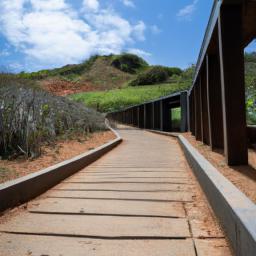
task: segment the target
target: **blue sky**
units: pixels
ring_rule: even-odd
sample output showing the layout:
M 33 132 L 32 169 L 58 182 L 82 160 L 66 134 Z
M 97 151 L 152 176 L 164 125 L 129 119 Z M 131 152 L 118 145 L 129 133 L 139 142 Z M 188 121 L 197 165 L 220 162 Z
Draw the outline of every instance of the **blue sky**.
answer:
M 196 62 L 207 23 L 210 13 L 213 0 L 94 0 L 0 0 L 0 66 L 16 72 L 24 70 L 29 71 L 57 67 L 73 63 L 78 63 L 94 54 L 100 54 L 119 53 L 124 51 L 139 54 L 150 63 L 185 68 Z M 250 52 L 256 49 L 255 45 L 249 47 Z

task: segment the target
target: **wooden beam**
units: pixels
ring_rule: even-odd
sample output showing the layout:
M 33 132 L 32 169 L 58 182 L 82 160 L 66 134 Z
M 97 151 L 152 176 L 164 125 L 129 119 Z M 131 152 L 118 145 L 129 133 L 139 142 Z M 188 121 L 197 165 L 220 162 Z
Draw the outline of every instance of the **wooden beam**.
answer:
M 246 125 L 245 102 L 245 92 L 244 69 L 244 54 L 243 43 L 242 20 L 242 5 L 229 5 L 227 6 L 222 6 L 218 21 L 219 43 L 220 64 L 221 76 L 222 98 L 224 137 L 224 149 L 227 163 L 230 165 L 239 165 L 248 163 L 248 151 L 247 146 Z

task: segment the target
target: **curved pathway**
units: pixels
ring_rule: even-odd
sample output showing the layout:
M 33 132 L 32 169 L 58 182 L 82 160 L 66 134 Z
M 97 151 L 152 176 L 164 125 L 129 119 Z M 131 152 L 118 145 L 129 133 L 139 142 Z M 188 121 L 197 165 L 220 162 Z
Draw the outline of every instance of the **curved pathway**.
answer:
M 182 151 L 175 139 L 123 126 L 118 130 L 124 139 L 122 144 L 96 162 L 66 180 L 37 199 L 32 201 L 25 207 L 17 209 L 8 214 L 1 219 L 0 230 L 0 256 L 27 256 L 31 255 L 40 256 L 141 256 L 189 256 L 202 255 L 226 256 L 231 255 L 225 239 L 186 161 Z

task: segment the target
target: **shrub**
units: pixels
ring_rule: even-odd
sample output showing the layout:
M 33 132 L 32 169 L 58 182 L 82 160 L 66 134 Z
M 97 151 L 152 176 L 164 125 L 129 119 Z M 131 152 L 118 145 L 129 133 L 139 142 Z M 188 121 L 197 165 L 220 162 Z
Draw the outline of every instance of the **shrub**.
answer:
M 33 158 L 39 156 L 41 152 L 41 147 L 43 142 L 53 142 L 59 136 L 66 136 L 78 133 L 86 133 L 95 131 L 105 129 L 104 117 L 95 111 L 87 108 L 82 104 L 73 102 L 66 98 L 54 96 L 40 89 L 29 85 L 25 85 L 18 79 L 9 75 L 0 76 L 0 156 L 7 157 L 22 154 Z M 1 79 L 5 76 L 5 80 Z
M 132 54 L 124 53 L 120 55 L 113 56 L 113 61 L 112 59 L 111 65 L 120 70 L 124 72 L 130 73 L 133 74 L 137 73 L 140 70 L 148 66 L 148 64 L 141 58 L 136 55 Z
M 175 67 L 164 67 L 170 78 L 171 77 L 174 75 L 176 75 L 180 76 L 181 75 L 183 71 L 179 68 Z
M 168 72 L 167 72 L 165 67 L 159 66 L 155 66 L 138 75 L 136 79 L 132 80 L 129 84 L 130 86 L 149 85 L 165 82 L 168 78 L 169 77 Z

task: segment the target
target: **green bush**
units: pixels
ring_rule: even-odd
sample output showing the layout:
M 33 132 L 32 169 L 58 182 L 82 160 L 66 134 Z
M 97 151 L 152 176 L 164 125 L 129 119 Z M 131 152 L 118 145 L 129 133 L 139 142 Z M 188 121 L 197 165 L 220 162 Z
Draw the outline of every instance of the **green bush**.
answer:
M 129 84 L 129 86 L 135 86 L 146 85 L 150 85 L 165 82 L 169 77 L 168 73 L 165 67 L 159 66 L 156 66 L 152 67 L 146 71 L 138 75 L 136 79 L 132 80 Z
M 112 56 L 114 57 L 111 63 L 112 66 L 124 72 L 134 74 L 148 66 L 148 64 L 141 58 L 136 55 L 127 53 L 122 53 L 124 54 Z
M 179 68 L 175 67 L 164 67 L 170 78 L 171 77 L 174 75 L 176 75 L 180 76 L 181 75 L 183 71 Z

